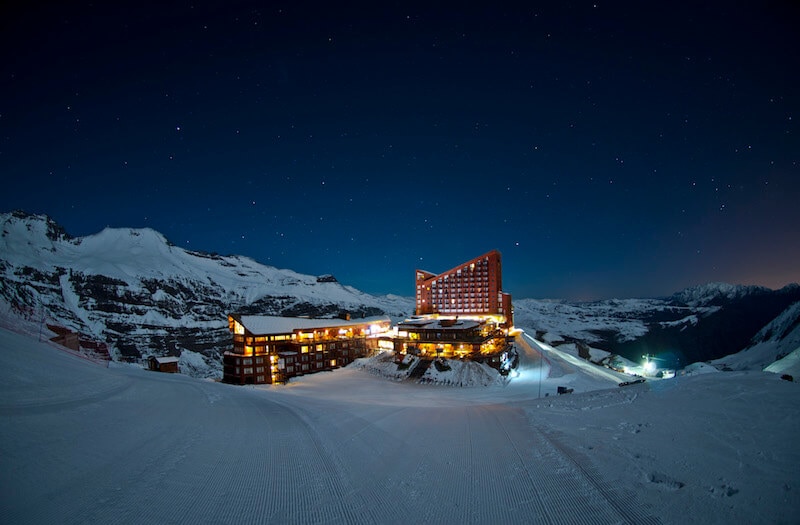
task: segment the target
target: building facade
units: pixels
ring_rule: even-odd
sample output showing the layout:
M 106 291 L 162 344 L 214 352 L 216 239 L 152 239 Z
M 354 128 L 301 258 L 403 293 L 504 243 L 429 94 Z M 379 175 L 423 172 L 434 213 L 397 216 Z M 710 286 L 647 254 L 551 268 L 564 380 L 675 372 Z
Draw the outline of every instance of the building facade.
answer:
M 381 317 L 352 320 L 338 319 L 316 319 L 230 314 L 229 327 L 233 336 L 233 350 L 223 354 L 223 382 L 235 384 L 259 384 L 284 383 L 292 377 L 341 367 L 360 357 L 364 357 L 378 350 L 381 339 L 391 329 L 391 320 L 387 317 Z
M 472 358 L 497 354 L 505 350 L 507 345 L 507 332 L 491 319 L 470 319 L 421 317 L 407 320 L 397 325 L 397 334 L 394 341 L 396 352 L 407 353 L 424 357 L 465 358 Z
M 473 360 L 486 363 L 504 373 L 508 372 L 516 354 L 513 348 L 513 313 L 510 294 L 503 292 L 501 258 L 496 249 L 440 274 L 417 270 L 415 274 L 416 302 L 416 316 L 398 324 L 394 340 L 394 350 L 399 359 L 402 354 L 412 354 L 429 361 L 436 358 Z
M 511 295 L 502 291 L 502 278 L 501 255 L 496 249 L 438 275 L 422 270 L 416 270 L 416 315 L 431 315 L 438 314 L 462 316 L 496 316 L 501 319 L 501 324 L 508 328 L 513 327 L 513 314 L 511 302 Z

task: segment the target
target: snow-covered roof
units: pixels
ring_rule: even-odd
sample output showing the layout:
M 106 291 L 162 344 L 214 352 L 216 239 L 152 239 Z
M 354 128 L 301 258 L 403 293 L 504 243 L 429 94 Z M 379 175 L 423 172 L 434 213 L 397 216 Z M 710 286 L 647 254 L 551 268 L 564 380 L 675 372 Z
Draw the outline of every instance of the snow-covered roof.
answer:
M 154 356 L 154 358 L 159 364 L 178 363 L 180 358 L 176 357 L 170 357 L 172 356 L 162 357 Z
M 471 319 L 460 319 L 455 321 L 451 319 L 410 319 L 398 324 L 399 328 L 418 328 L 434 330 L 468 330 L 480 326 L 481 322 Z
M 419 319 L 415 319 L 411 318 L 413 319 L 408 319 L 400 323 L 399 322 L 399 326 L 412 326 L 423 327 L 435 323 L 435 319 L 425 318 Z
M 390 318 L 385 316 L 370 317 L 351 320 L 337 319 L 315 319 L 292 317 L 260 316 L 256 315 L 243 315 L 239 316 L 233 315 L 250 333 L 257 335 L 280 334 L 290 334 L 295 330 L 309 330 L 342 327 L 391 322 Z

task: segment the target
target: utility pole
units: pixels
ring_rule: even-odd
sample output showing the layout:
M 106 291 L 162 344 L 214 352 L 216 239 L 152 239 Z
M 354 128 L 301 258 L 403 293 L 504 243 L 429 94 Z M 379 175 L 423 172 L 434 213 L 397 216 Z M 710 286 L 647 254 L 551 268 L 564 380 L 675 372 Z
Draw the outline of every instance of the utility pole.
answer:
M 44 307 L 42 303 L 40 301 L 39 303 L 40 317 L 39 328 L 38 341 L 40 342 L 42 341 L 42 337 L 43 327 L 45 319 Z

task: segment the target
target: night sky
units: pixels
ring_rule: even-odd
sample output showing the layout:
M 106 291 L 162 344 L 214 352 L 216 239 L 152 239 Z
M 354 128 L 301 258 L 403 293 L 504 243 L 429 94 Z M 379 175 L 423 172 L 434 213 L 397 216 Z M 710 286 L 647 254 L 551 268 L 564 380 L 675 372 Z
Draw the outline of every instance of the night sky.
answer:
M 631 2 L 552 2 L 543 7 L 492 2 L 480 7 L 415 7 L 404 1 L 359 8 L 326 3 L 185 2 L 152 9 L 120 2 L 73 3 L 6 2 L 0 10 L 0 211 L 24 210 L 49 215 L 77 237 L 111 227 L 153 227 L 181 248 L 247 256 L 263 263 L 314 275 L 332 273 L 342 282 L 368 292 L 412 295 L 416 267 L 438 273 L 495 248 L 503 254 L 504 289 L 516 297 L 583 299 L 658 296 L 712 280 L 777 287 L 800 280 L 800 51 L 800 11 L 794 2 Z

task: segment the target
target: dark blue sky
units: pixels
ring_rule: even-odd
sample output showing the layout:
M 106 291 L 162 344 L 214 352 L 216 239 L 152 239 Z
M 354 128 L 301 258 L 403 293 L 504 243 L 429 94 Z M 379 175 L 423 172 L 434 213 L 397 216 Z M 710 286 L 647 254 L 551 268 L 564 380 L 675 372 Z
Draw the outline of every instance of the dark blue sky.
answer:
M 495 248 L 503 253 L 504 288 L 516 297 L 600 298 L 663 295 L 711 280 L 778 287 L 800 279 L 800 144 L 796 122 L 800 115 L 799 10 L 789 2 L 716 3 L 657 3 L 553 2 L 547 7 L 497 2 L 476 8 L 414 7 L 405 2 L 358 8 L 333 4 L 332 3 L 172 2 L 169 8 L 145 9 L 134 3 L 36 3 L 0 8 L 0 175 L 3 180 L 0 209 L 47 213 L 74 235 L 93 234 L 106 226 L 155 228 L 177 245 L 202 251 L 246 255 L 264 263 L 312 274 L 332 273 L 342 282 L 372 293 L 413 294 L 414 268 L 439 272 Z

